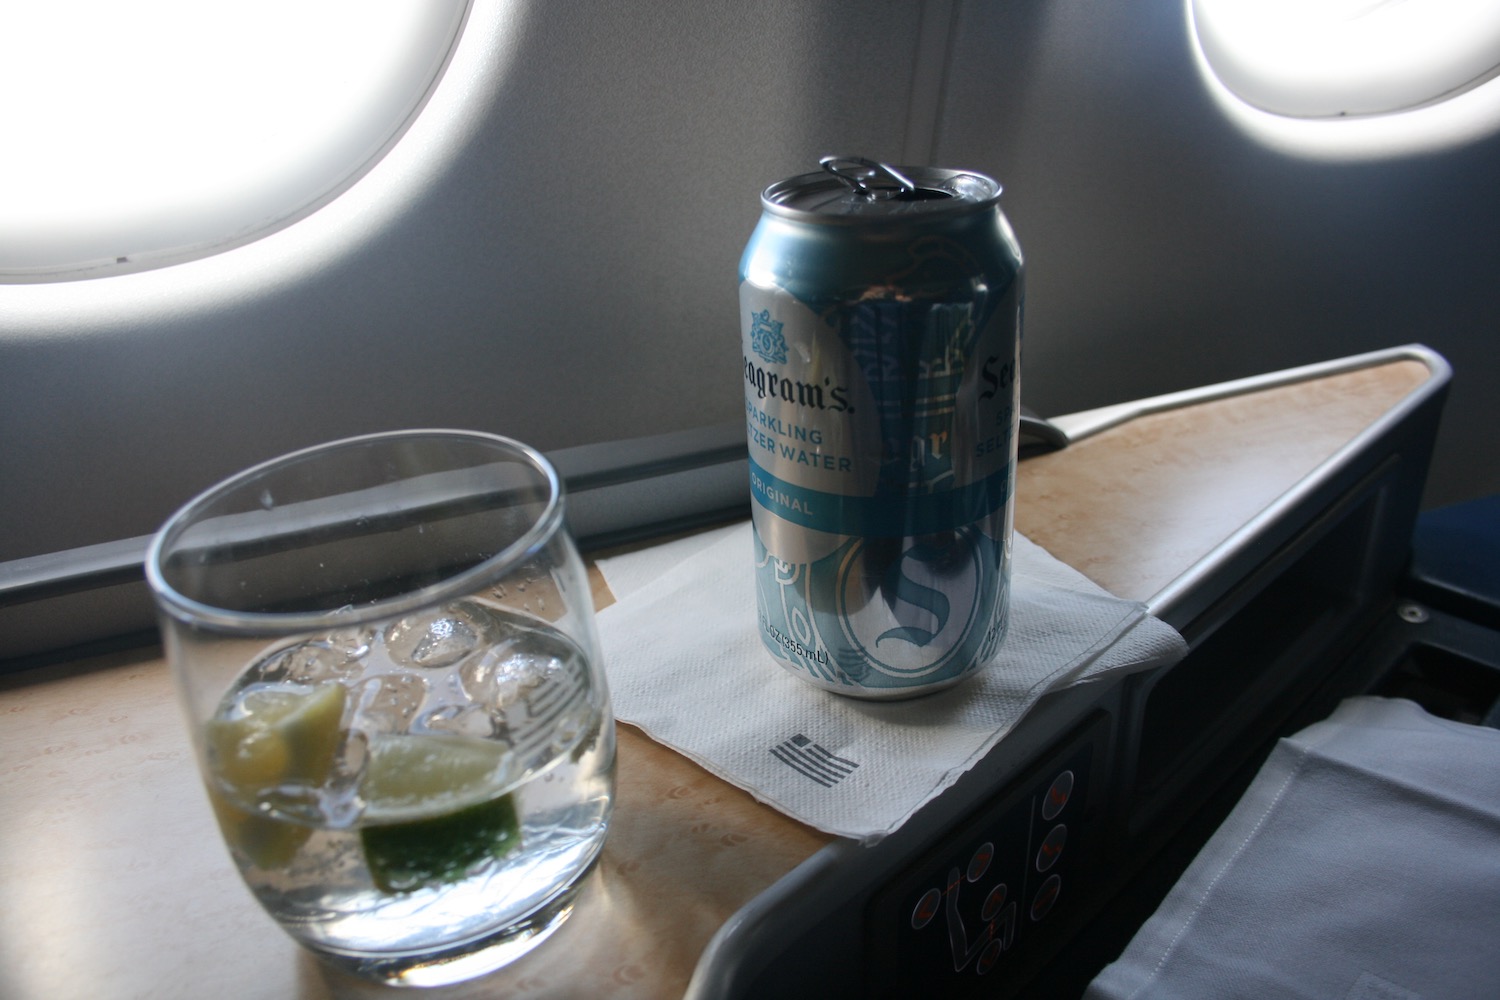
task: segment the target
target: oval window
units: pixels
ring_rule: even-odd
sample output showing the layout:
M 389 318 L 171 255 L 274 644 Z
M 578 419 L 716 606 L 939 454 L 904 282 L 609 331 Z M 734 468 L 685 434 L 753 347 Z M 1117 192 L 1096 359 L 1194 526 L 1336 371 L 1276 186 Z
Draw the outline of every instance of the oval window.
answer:
M 1190 0 L 1193 29 L 1205 61 L 1225 88 L 1252 107 L 1292 118 L 1325 118 L 1379 115 L 1419 108 L 1462 93 L 1494 77 L 1500 69 L 1500 4 L 1492 0 Z
M 0 81 L 9 97 L 1 114 L 8 151 L 0 160 L 0 282 L 53 281 L 146 269 L 216 253 L 272 233 L 323 206 L 364 174 L 405 131 L 441 75 L 466 17 L 469 0 L 258 0 L 252 4 L 195 0 L 76 0 L 5 5 L 0 10 Z

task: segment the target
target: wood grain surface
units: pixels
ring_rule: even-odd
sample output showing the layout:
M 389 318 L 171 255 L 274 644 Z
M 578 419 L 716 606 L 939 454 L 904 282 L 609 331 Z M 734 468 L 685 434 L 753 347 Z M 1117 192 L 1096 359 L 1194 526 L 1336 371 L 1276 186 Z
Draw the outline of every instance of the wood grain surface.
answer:
M 184 997 L 220 1000 L 387 996 L 396 993 L 327 971 L 284 936 L 242 886 L 211 818 L 165 664 L 154 650 L 29 671 L 0 680 L 0 998 L 35 1000 Z M 1428 378 L 1424 365 L 1402 361 L 1138 419 L 1022 465 L 1018 484 L 1017 529 L 1111 591 L 1134 599 L 1148 598 Z M 506 970 L 463 986 L 423 992 L 432 998 L 673 997 L 682 995 L 705 944 L 729 916 L 828 841 L 622 724 L 619 730 L 619 794 L 609 841 L 568 922 L 543 946 Z M 602 605 L 612 599 L 595 572 L 595 595 Z

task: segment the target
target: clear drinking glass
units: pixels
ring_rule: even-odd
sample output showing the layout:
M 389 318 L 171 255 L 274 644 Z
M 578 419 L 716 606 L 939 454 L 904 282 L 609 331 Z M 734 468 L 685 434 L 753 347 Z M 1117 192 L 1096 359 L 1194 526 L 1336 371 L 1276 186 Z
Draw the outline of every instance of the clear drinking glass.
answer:
M 216 816 L 241 876 L 266 910 L 300 943 L 346 970 L 390 983 L 434 986 L 480 975 L 512 960 L 545 938 L 566 916 L 605 839 L 614 786 L 615 737 L 585 569 L 564 526 L 560 480 L 541 454 L 512 440 L 466 431 L 409 431 L 344 440 L 288 455 L 239 474 L 188 503 L 155 536 L 146 562 L 168 656 Z

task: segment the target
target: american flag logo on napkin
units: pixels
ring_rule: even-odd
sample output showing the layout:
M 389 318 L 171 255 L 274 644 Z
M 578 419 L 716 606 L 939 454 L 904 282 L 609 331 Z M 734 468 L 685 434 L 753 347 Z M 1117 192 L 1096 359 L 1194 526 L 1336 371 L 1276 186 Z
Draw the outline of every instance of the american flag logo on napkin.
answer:
M 825 787 L 831 787 L 844 779 L 858 767 L 858 763 L 836 755 L 817 744 L 804 734 L 799 734 L 771 748 L 771 754 L 798 772 Z

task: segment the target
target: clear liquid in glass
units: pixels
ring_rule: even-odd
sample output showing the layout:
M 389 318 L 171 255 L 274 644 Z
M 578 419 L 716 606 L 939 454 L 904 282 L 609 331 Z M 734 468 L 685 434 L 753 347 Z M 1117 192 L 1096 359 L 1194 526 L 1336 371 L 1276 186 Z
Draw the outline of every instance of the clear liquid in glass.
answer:
M 263 906 L 300 942 L 346 966 L 399 981 L 422 981 L 411 969 L 498 944 L 549 933 L 602 847 L 613 793 L 614 736 L 605 695 L 594 686 L 583 651 L 561 632 L 532 619 L 468 599 L 375 627 L 354 628 L 274 650 L 246 669 L 205 729 L 211 799 L 240 872 Z

